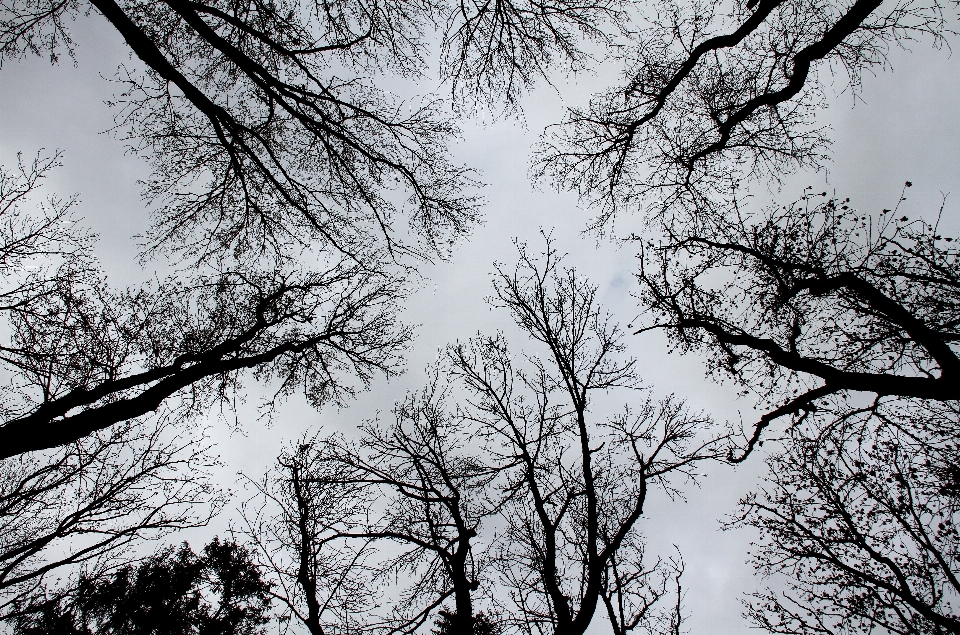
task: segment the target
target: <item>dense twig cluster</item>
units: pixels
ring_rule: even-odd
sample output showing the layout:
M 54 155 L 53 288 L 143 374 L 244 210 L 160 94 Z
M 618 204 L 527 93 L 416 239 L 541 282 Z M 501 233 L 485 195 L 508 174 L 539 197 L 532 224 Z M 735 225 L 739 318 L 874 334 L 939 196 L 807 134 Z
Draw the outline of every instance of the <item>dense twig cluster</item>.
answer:
M 957 404 L 925 404 L 918 400 L 883 400 L 849 413 L 825 427 L 814 426 L 795 430 L 786 449 L 771 459 L 771 479 L 761 492 L 744 498 L 734 524 L 755 526 L 762 533 L 754 559 L 760 573 L 786 578 L 786 591 L 756 593 L 748 604 L 748 618 L 772 633 L 838 633 L 869 632 L 881 629 L 897 633 L 955 633 L 960 631 L 958 560 L 960 545 L 956 524 L 960 519 L 957 483 Z
M 956 347 L 960 339 L 960 291 L 959 250 L 929 224 L 887 209 L 875 220 L 854 210 L 847 201 L 810 193 L 796 204 L 775 209 L 756 219 L 741 215 L 712 222 L 702 229 L 673 224 L 661 244 L 645 244 L 640 274 L 643 298 L 653 317 L 644 329 L 667 328 L 673 342 L 684 350 L 704 350 L 714 370 L 733 377 L 766 399 L 772 409 L 762 417 L 746 450 L 751 450 L 763 428 L 774 419 L 811 410 L 818 399 L 838 393 L 861 392 L 936 401 L 956 400 L 960 386 L 960 361 Z
M 639 30 L 637 45 L 626 49 L 624 83 L 594 97 L 586 108 L 571 108 L 566 121 L 544 139 L 537 170 L 538 175 L 602 207 L 597 226 L 603 226 L 619 212 L 640 208 L 655 215 L 725 213 L 738 183 L 759 177 L 777 180 L 784 173 L 823 166 L 830 140 L 815 114 L 824 108 L 825 87 L 839 74 L 856 94 L 862 74 L 885 65 L 889 48 L 925 40 L 941 47 L 954 32 L 954 3 L 926 2 L 883 3 L 879 0 L 828 2 L 816 0 L 754 0 L 723 5 L 706 2 L 655 2 L 647 12 L 647 26 Z

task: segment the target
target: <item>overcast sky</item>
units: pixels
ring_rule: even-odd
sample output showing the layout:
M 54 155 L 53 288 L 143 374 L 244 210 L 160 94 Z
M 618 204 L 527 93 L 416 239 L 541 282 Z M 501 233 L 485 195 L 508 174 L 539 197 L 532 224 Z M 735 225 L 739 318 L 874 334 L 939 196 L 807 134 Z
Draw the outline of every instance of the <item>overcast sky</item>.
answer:
M 265 428 L 248 409 L 241 412 L 242 436 L 216 420 L 212 425 L 225 461 L 224 484 L 232 487 L 237 470 L 257 477 L 275 458 L 282 444 L 317 426 L 345 430 L 380 411 L 388 411 L 395 400 L 424 380 L 423 370 L 444 344 L 509 327 L 509 316 L 485 306 L 493 260 L 514 263 L 513 237 L 539 248 L 539 228 L 551 231 L 567 260 L 599 285 L 601 303 L 625 324 L 635 317 L 634 253 L 580 234 L 591 214 L 579 208 L 574 197 L 532 188 L 527 178 L 529 151 L 544 126 L 561 118 L 564 105 L 580 104 L 617 74 L 614 67 L 573 83 L 539 89 L 525 100 L 525 126 L 511 119 L 490 124 L 464 122 L 464 140 L 455 147 L 456 157 L 481 171 L 487 201 L 485 222 L 448 262 L 424 267 L 424 286 L 408 303 L 405 319 L 419 325 L 405 376 L 390 382 L 378 381 L 348 409 L 314 412 L 295 400 L 283 409 L 271 429 Z M 103 102 L 115 91 L 108 79 L 128 55 L 115 32 L 96 14 L 72 25 L 78 44 L 76 66 L 66 57 L 56 67 L 39 58 L 6 63 L 0 72 L 0 162 L 9 165 L 19 150 L 29 155 L 42 148 L 64 150 L 64 165 L 46 186 L 62 195 L 80 192 L 81 212 L 101 238 L 96 250 L 113 284 L 130 284 L 152 274 L 137 265 L 134 235 L 146 229 L 149 220 L 135 180 L 146 175 L 145 165 L 126 153 L 122 143 L 107 133 L 113 114 Z M 935 219 L 942 193 L 949 193 L 940 226 L 956 236 L 960 224 L 960 58 L 918 44 L 912 53 L 893 52 L 891 69 L 865 80 L 862 101 L 854 106 L 850 94 L 838 94 L 820 120 L 833 127 L 834 149 L 829 173 L 797 175 L 788 179 L 781 193 L 757 190 L 758 198 L 787 202 L 798 198 L 804 185 L 825 186 L 869 214 L 895 204 L 904 180 L 914 182 L 905 208 L 910 215 Z M 744 633 L 739 597 L 760 585 L 745 562 L 749 534 L 719 531 L 719 521 L 764 473 L 758 455 L 739 468 L 716 467 L 684 503 L 654 497 L 641 526 L 653 550 L 669 556 L 676 543 L 687 566 L 684 577 L 689 633 Z M 753 417 L 752 401 L 737 402 L 732 386 L 718 386 L 705 378 L 703 364 L 694 357 L 667 356 L 662 336 L 649 334 L 630 338 L 630 352 L 639 358 L 646 381 L 659 394 L 674 393 L 721 420 Z M 221 531 L 229 518 L 230 508 L 211 531 Z

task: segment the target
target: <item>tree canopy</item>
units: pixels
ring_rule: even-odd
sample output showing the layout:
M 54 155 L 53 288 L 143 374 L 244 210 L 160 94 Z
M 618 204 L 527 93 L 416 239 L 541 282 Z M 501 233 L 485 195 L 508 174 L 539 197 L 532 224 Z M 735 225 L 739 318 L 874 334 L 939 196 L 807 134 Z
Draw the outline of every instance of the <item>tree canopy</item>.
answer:
M 40 55 L 55 63 L 75 52 L 73 20 L 94 20 L 119 34 L 132 61 L 114 74 L 114 134 L 150 167 L 141 190 L 152 220 L 140 246 L 140 264 L 169 264 L 170 274 L 120 289 L 107 280 L 73 195 L 41 193 L 63 159 L 59 151 L 28 153 L 0 170 L 0 370 L 7 385 L 0 406 L 0 616 L 18 633 L 262 634 L 275 614 L 282 629 L 370 635 L 582 635 L 605 617 L 615 635 L 681 633 L 684 616 L 683 555 L 651 557 L 643 531 L 653 493 L 680 498 L 707 466 L 766 460 L 768 475 L 746 492 L 725 527 L 758 532 L 749 562 L 770 585 L 745 599 L 745 617 L 767 632 L 787 634 L 960 633 L 957 450 L 960 446 L 960 246 L 939 225 L 948 203 L 919 217 L 899 202 L 873 215 L 835 194 L 810 188 L 786 206 L 776 189 L 791 172 L 824 170 L 833 135 L 821 116 L 831 86 L 857 97 L 864 75 L 886 67 L 893 47 L 951 47 L 959 3 L 936 0 L 537 1 L 449 2 L 442 0 L 0 0 L 0 64 Z M 253 382 L 270 386 L 264 413 L 299 392 L 311 407 L 342 406 L 379 376 L 398 375 L 415 339 L 402 311 L 431 261 L 449 258 L 482 220 L 481 174 L 455 159 L 462 121 L 473 116 L 514 117 L 533 86 L 591 70 L 599 64 L 620 64 L 623 75 L 544 132 L 532 158 L 531 181 L 572 192 L 597 214 L 587 228 L 636 252 L 639 314 L 626 330 L 600 307 L 598 288 L 562 261 L 549 237 L 539 256 L 520 241 L 516 265 L 494 265 L 491 307 L 508 313 L 524 347 L 504 332 L 482 333 L 446 346 L 422 385 L 382 416 L 335 433 L 314 428 L 285 449 L 270 472 L 246 479 L 253 496 L 241 504 L 243 544 L 215 539 L 198 555 L 186 543 L 138 560 L 127 552 L 139 540 L 205 524 L 226 505 L 226 494 L 208 479 L 219 463 L 200 430 L 215 407 L 231 407 Z M 674 352 L 697 354 L 714 380 L 731 380 L 761 414 L 729 430 L 644 382 L 644 361 L 625 354 L 634 336 L 663 331 Z M 610 411 L 605 401 L 623 395 L 623 409 Z
M 48 600 L 24 614 L 15 622 L 14 633 L 21 635 L 46 635 L 56 633 L 67 635 L 109 634 L 140 635 L 254 635 L 265 633 L 271 599 L 269 584 L 264 581 L 245 548 L 232 541 L 221 541 L 215 537 L 198 555 L 184 542 L 177 550 L 172 547 L 153 555 L 136 565 L 126 565 L 109 575 L 101 577 L 82 577 L 66 595 Z

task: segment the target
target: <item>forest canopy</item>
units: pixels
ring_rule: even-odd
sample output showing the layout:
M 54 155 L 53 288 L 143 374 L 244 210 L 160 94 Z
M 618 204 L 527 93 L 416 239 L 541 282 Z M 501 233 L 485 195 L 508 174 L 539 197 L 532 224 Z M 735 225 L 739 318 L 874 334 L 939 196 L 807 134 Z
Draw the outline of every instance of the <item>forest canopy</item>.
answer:
M 934 0 L 750 0 L 723 4 L 668 0 L 531 1 L 357 0 L 0 0 L 0 80 L 41 59 L 79 73 L 90 34 L 111 34 L 126 56 L 102 68 L 112 142 L 145 172 L 139 183 L 116 174 L 115 190 L 140 192 L 144 232 L 119 238 L 59 180 L 75 168 L 62 150 L 8 146 L 13 129 L 0 129 L 0 367 L 6 387 L 0 405 L 0 622 L 15 633 L 226 633 L 572 635 L 607 627 L 615 634 L 681 634 L 706 606 L 690 599 L 705 566 L 665 533 L 686 498 L 743 465 L 726 517 L 698 517 L 695 532 L 707 543 L 718 526 L 753 539 L 740 555 L 759 579 L 722 599 L 743 608 L 744 624 L 780 634 L 960 633 L 960 475 L 960 244 L 952 198 L 913 200 L 923 174 L 905 173 L 885 209 L 827 172 L 841 128 L 825 114 L 839 94 L 866 109 L 866 83 L 902 88 L 887 71 L 894 60 L 947 54 L 958 30 L 958 2 Z M 134 281 L 117 284 L 97 255 L 101 242 L 135 244 Z M 230 435 L 254 434 L 256 469 L 226 453 Z M 569 204 L 579 221 L 572 230 L 559 209 L 541 218 L 526 203 L 533 198 Z M 515 127 L 477 154 L 463 149 L 474 128 L 496 133 Z M 446 306 L 424 293 L 449 270 Z M 196 553 L 182 537 L 213 534 L 221 535 Z M 705 371 L 706 381 L 671 379 L 691 366 Z M 882 194 L 892 185 L 871 175 L 859 184 Z M 574 230 L 587 232 L 569 253 L 559 247 Z M 952 114 L 939 124 L 948 139 L 960 120 Z M 615 272 L 590 256 L 614 252 Z M 828 184 L 792 191 L 797 177 Z M 490 275 L 490 284 L 473 284 L 477 267 Z M 63 102 L 63 119 L 82 119 Z M 902 110 L 903 124 L 924 117 Z

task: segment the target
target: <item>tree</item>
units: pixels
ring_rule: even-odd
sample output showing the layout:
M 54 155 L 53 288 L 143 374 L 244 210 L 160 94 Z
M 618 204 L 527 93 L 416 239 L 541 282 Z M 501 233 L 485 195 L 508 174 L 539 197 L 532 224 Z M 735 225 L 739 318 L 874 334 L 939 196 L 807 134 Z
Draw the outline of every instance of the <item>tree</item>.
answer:
M 473 632 L 477 635 L 497 635 L 500 631 L 499 626 L 490 618 L 485 615 L 481 612 L 474 617 Z M 439 610 L 436 625 L 438 627 L 431 632 L 435 635 L 447 635 L 458 632 L 464 632 L 456 630 L 452 616 L 449 611 L 443 610 Z
M 596 289 L 570 269 L 561 269 L 549 238 L 541 261 L 520 247 L 520 261 L 513 272 L 497 267 L 494 302 L 508 309 L 522 332 L 545 348 L 543 357 L 528 354 L 529 368 L 516 367 L 502 336 L 475 339 L 468 345 L 454 346 L 449 353 L 458 375 L 471 393 L 468 414 L 488 435 L 508 479 L 503 513 L 509 526 L 501 542 L 497 563 L 517 614 L 514 624 L 524 631 L 581 635 L 589 626 L 599 605 L 622 594 L 650 599 L 645 583 L 658 570 L 645 570 L 636 557 L 640 552 L 637 528 L 651 485 L 677 495 L 673 479 L 695 479 L 697 463 L 717 457 L 724 439 L 709 436 L 710 418 L 693 414 L 672 396 L 658 401 L 649 396 L 636 407 L 626 407 L 622 414 L 591 422 L 595 394 L 621 388 L 639 388 L 634 359 L 623 359 L 622 331 L 596 304 Z M 621 613 L 607 612 L 618 628 Z M 633 581 L 617 589 L 617 581 L 627 582 L 627 569 Z M 620 564 L 619 574 L 608 575 L 615 562 Z
M 653 604 L 668 594 L 666 583 L 680 574 L 677 567 L 644 564 L 638 525 L 650 486 L 678 494 L 673 478 L 695 478 L 695 464 L 721 455 L 723 439 L 709 436 L 710 419 L 690 413 L 679 400 L 646 398 L 639 407 L 593 422 L 595 392 L 638 387 L 632 359 L 621 359 L 620 330 L 595 305 L 596 290 L 571 270 L 561 270 L 549 240 L 542 264 L 521 247 L 521 261 L 514 275 L 498 269 L 495 301 L 510 309 L 521 332 L 544 345 L 543 354 L 526 353 L 527 364 L 515 366 L 503 336 L 482 337 L 448 348 L 426 389 L 397 404 L 393 425 L 366 424 L 357 444 L 335 437 L 302 443 L 281 458 L 278 478 L 259 487 L 281 513 L 266 523 L 262 506 L 250 530 L 281 580 L 289 607 L 316 634 L 344 623 L 343 612 L 353 618 L 351 629 L 393 633 L 414 632 L 436 611 L 438 631 L 474 634 L 487 630 L 518 629 L 523 632 L 584 633 L 602 601 L 618 632 L 669 630 L 673 613 L 654 616 Z M 378 586 L 377 580 L 389 580 L 394 591 L 376 599 L 362 593 Z M 387 602 L 392 615 L 386 620 L 365 603 Z M 324 627 L 317 618 L 326 609 L 330 619 Z M 409 584 L 397 585 L 397 572 L 403 572 Z M 481 612 L 478 596 L 488 605 Z
M 455 92 L 479 100 L 513 99 L 559 56 L 576 68 L 587 58 L 580 38 L 609 39 L 599 25 L 622 20 L 618 0 L 545 6 L 526 2 L 467 5 L 415 0 L 399 2 L 213 3 L 9 0 L 0 5 L 0 61 L 47 53 L 53 63 L 76 46 L 67 22 L 95 11 L 118 31 L 146 71 L 123 70 L 118 79 L 125 89 L 116 97 L 117 129 L 154 167 L 144 192 L 157 211 L 144 256 L 173 252 L 207 272 L 126 291 L 109 290 L 86 250 L 92 238 L 66 217 L 75 200 L 51 200 L 49 225 L 7 227 L 17 235 L 6 248 L 10 257 L 22 240 L 46 241 L 65 261 L 53 277 L 31 278 L 4 309 L 26 342 L 12 344 L 6 360 L 44 392 L 16 409 L 0 428 L 4 456 L 76 440 L 94 430 L 153 411 L 173 395 L 191 393 L 202 406 L 221 398 L 244 369 L 255 369 L 263 378 L 277 370 L 285 392 L 299 379 L 315 403 L 352 391 L 329 368 L 368 382 L 372 372 L 394 370 L 408 331 L 390 317 L 405 285 L 388 270 L 406 254 L 422 259 L 447 254 L 456 240 L 469 232 L 479 212 L 470 170 L 450 163 L 446 145 L 457 129 L 436 100 L 425 97 L 400 102 L 375 85 L 385 73 L 422 79 L 430 25 L 444 23 L 444 72 Z M 41 157 L 18 181 L 4 171 L 3 214 L 9 216 L 58 159 Z M 411 232 L 396 227 L 397 216 L 407 216 Z M 45 442 L 29 431 L 52 428 Z
M 198 557 L 185 542 L 179 549 L 168 548 L 148 558 L 136 566 L 126 565 L 110 576 L 101 578 L 82 577 L 70 594 L 45 602 L 39 615 L 28 614 L 17 622 L 14 632 L 23 635 L 56 632 L 48 629 L 55 624 L 64 624 L 75 633 L 186 635 L 253 635 L 264 632 L 270 601 L 269 588 L 244 547 L 232 541 L 222 542 L 215 537 Z
M 743 193 L 745 180 L 766 179 L 777 181 L 784 172 L 822 167 L 829 143 L 826 129 L 817 122 L 816 115 L 825 106 L 826 86 L 839 79 L 856 96 L 862 76 L 886 65 L 889 48 L 926 40 L 940 48 L 954 32 L 955 4 L 936 1 L 885 4 L 879 0 L 854 0 L 837 3 L 814 0 L 749 0 L 722 7 L 707 3 L 655 2 L 644 15 L 646 25 L 624 55 L 624 83 L 593 97 L 586 108 L 571 108 L 564 123 L 544 140 L 536 173 L 602 207 L 595 226 L 604 228 L 621 210 L 638 207 L 654 216 L 682 216 L 692 224 L 706 211 L 723 216 Z
M 615 43 L 618 35 L 628 30 L 630 4 L 620 0 L 578 1 L 562 0 L 550 4 L 507 0 L 496 3 L 476 2 L 444 5 L 446 24 L 442 42 L 441 71 L 450 84 L 454 103 L 469 106 L 483 103 L 492 109 L 510 111 L 519 108 L 518 98 L 542 79 L 549 81 L 561 68 L 575 74 L 589 68 L 589 63 L 597 61 L 597 56 L 588 52 L 586 45 L 599 45 L 603 51 Z
M 127 422 L 61 449 L 43 454 L 32 453 L 0 461 L 0 619 L 10 619 L 34 608 L 31 603 L 42 588 L 56 590 L 49 580 L 83 567 L 92 575 L 104 575 L 125 562 L 127 551 L 140 539 L 161 537 L 180 529 L 203 525 L 222 507 L 222 500 L 210 484 L 206 471 L 214 464 L 207 444 L 195 435 L 174 432 L 170 423 L 152 426 Z
M 345 624 L 348 617 L 356 629 L 397 633 L 414 632 L 447 600 L 453 598 L 454 610 L 442 611 L 445 628 L 458 633 L 475 633 L 475 595 L 482 581 L 483 555 L 474 548 L 482 520 L 494 513 L 496 503 L 490 486 L 497 473 L 470 450 L 471 431 L 446 410 L 446 391 L 436 370 L 428 387 L 396 405 L 394 424 L 387 426 L 374 421 L 361 425 L 359 443 L 352 443 L 340 436 L 304 439 L 295 450 L 280 458 L 272 494 L 267 480 L 258 488 L 261 494 L 270 496 L 282 509 L 282 516 L 267 523 L 248 523 L 264 557 L 274 566 L 275 573 L 284 580 L 282 587 L 296 590 L 281 598 L 314 634 L 322 632 L 321 617 Z M 386 614 L 374 612 L 375 601 L 354 598 L 348 615 L 341 615 L 339 601 L 329 602 L 331 586 L 347 585 L 351 596 L 358 594 L 357 584 L 367 593 L 387 583 L 396 588 Z M 306 615 L 294 607 L 298 600 L 307 606 Z M 408 581 L 401 586 L 395 581 L 400 577 Z M 378 546 L 384 555 L 373 555 Z
M 504 365 L 510 354 L 495 341 L 476 347 L 471 371 L 480 400 L 474 403 L 503 445 L 496 456 L 510 468 L 502 514 L 508 528 L 498 543 L 495 563 L 512 604 L 503 608 L 512 626 L 528 633 L 582 633 L 591 625 L 598 607 L 604 606 L 616 633 L 638 628 L 653 633 L 670 631 L 662 616 L 645 611 L 667 594 L 662 584 L 671 577 L 670 567 L 659 561 L 653 566 L 644 560 L 643 543 L 637 529 L 651 485 L 665 489 L 670 496 L 679 494 L 670 478 L 695 479 L 694 463 L 719 456 L 718 439 L 695 440 L 710 423 L 706 417 L 694 417 L 673 397 L 658 401 L 648 397 L 639 408 L 607 422 L 607 426 L 586 425 L 583 445 L 575 423 L 576 409 L 559 399 L 556 407 L 549 402 L 560 387 L 548 376 L 537 377 L 528 384 L 522 374 Z M 531 391 L 533 399 L 511 391 L 513 383 Z M 578 460 L 580 447 L 590 447 L 589 461 Z
M 248 369 L 260 380 L 276 379 L 278 399 L 301 388 L 314 405 L 343 400 L 378 372 L 393 373 L 411 332 L 395 320 L 396 303 L 405 294 L 405 285 L 394 277 L 341 259 L 308 272 L 293 264 L 268 270 L 242 269 L 197 272 L 185 279 L 170 278 L 119 291 L 109 287 L 88 250 L 93 237 L 79 231 L 71 209 L 74 201 L 51 198 L 39 215 L 22 209 L 42 179 L 57 163 L 57 154 L 20 167 L 20 174 L 3 172 L 0 182 L 0 213 L 4 220 L 4 242 L 0 249 L 6 276 L 0 311 L 10 322 L 10 341 L 0 349 L 0 363 L 12 378 L 0 428 L 0 458 L 72 443 L 98 430 L 160 410 L 177 419 L 190 418 L 215 403 L 229 403 Z
M 794 430 L 784 449 L 770 458 L 771 475 L 767 487 L 743 500 L 732 526 L 753 526 L 761 532 L 753 559 L 760 573 L 783 581 L 785 590 L 756 593 L 747 604 L 747 617 L 769 632 L 789 634 L 866 633 L 959 633 L 960 627 L 957 599 L 960 594 L 958 555 L 960 551 L 958 485 L 957 403 L 884 399 L 822 426 L 807 426 Z
M 266 3 L 93 1 L 7 0 L 0 22 L 0 58 L 18 59 L 28 54 L 48 54 L 53 62 L 76 45 L 67 27 L 68 21 L 95 10 L 121 35 L 146 72 L 123 70 L 118 78 L 125 88 L 115 100 L 118 126 L 136 152 L 151 161 L 153 173 L 144 193 L 160 206 L 149 238 L 154 249 L 171 250 L 204 260 L 290 255 L 318 246 L 372 266 L 381 261 L 381 252 L 425 258 L 446 253 L 452 243 L 469 232 L 478 215 L 471 171 L 450 162 L 447 144 L 458 130 L 439 102 L 423 95 L 401 102 L 377 86 L 377 79 L 392 74 L 422 82 L 430 39 L 442 40 L 443 75 L 466 101 L 514 101 L 521 90 L 546 73 L 554 57 L 578 69 L 590 56 L 583 51 L 582 39 L 610 40 L 602 25 L 622 21 L 621 1 L 611 0 L 583 3 L 565 1 L 548 6 L 533 2 L 451 3 L 424 0 Z M 407 217 L 413 236 L 396 227 L 396 216 Z M 430 27 L 445 25 L 438 35 Z
M 359 484 L 348 487 L 332 487 L 328 484 L 336 478 L 335 466 L 317 460 L 313 443 L 307 438 L 280 456 L 275 472 L 266 474 L 260 483 L 254 482 L 255 494 L 241 509 L 251 543 L 255 545 L 257 558 L 270 573 L 274 589 L 270 594 L 281 603 L 281 620 L 297 619 L 313 635 L 322 635 L 340 625 L 355 631 L 375 605 L 376 588 L 370 583 L 366 561 L 371 554 L 364 543 L 356 548 L 343 538 L 343 533 L 363 526 L 367 512 L 374 503 L 368 490 Z
M 172 410 L 178 418 L 188 418 L 216 403 L 228 403 L 246 371 L 252 368 L 256 378 L 278 380 L 277 398 L 301 389 L 315 406 L 354 395 L 355 383 L 368 384 L 375 372 L 394 373 L 410 333 L 395 321 L 395 301 L 403 292 L 391 278 L 340 263 L 321 273 L 303 274 L 281 272 L 253 277 L 237 271 L 186 283 L 174 282 L 111 294 L 107 288 L 68 289 L 68 294 L 38 299 L 29 306 L 30 313 L 14 316 L 16 350 L 8 352 L 7 359 L 20 374 L 23 402 L 0 428 L 4 456 L 70 443 L 98 429 L 156 411 L 173 396 Z
M 604 588 L 602 598 L 612 630 L 615 635 L 625 635 L 635 632 L 669 635 L 680 635 L 683 621 L 683 592 L 681 582 L 685 564 L 679 554 L 664 561 L 658 558 L 652 566 L 646 562 L 643 543 L 632 535 L 612 558 L 605 574 Z M 672 596 L 672 605 L 665 605 L 664 599 Z
M 708 354 L 710 371 L 720 378 L 731 377 L 765 409 L 731 462 L 744 461 L 762 441 L 763 431 L 776 420 L 790 418 L 782 448 L 771 460 L 771 491 L 745 500 L 741 522 L 766 532 L 755 562 L 763 572 L 787 575 L 790 593 L 760 595 L 747 611 L 759 626 L 778 633 L 847 632 L 954 632 L 956 593 L 950 538 L 942 536 L 949 505 L 926 494 L 939 481 L 890 446 L 900 434 L 917 456 L 946 462 L 944 435 L 932 433 L 923 413 L 937 412 L 956 430 L 955 403 L 960 392 L 957 321 L 957 251 L 934 224 L 910 220 L 896 208 L 872 219 L 853 210 L 847 200 L 809 193 L 798 203 L 751 216 L 745 195 L 757 180 L 777 181 L 787 171 L 821 168 L 830 139 L 815 117 L 825 103 L 824 80 L 842 74 L 855 99 L 862 73 L 886 64 L 889 47 L 925 40 L 942 47 L 954 33 L 955 9 L 936 2 L 887 4 L 872 0 L 839 3 L 752 0 L 722 9 L 703 4 L 658 3 L 627 62 L 626 81 L 575 110 L 542 146 L 538 172 L 602 208 L 594 227 L 608 230 L 621 210 L 639 208 L 645 220 L 630 238 L 640 245 L 642 300 L 648 318 L 638 332 L 664 328 L 675 348 Z M 897 483 L 909 477 L 918 498 L 897 499 L 875 476 Z
M 0 6 L 0 59 L 15 60 L 29 54 L 49 54 L 53 62 L 75 46 L 67 22 L 95 9 L 120 33 L 147 71 L 123 71 L 116 123 L 136 152 L 147 155 L 155 170 L 144 191 L 157 210 L 144 256 L 175 251 L 201 268 L 136 289 L 110 290 L 87 250 L 93 238 L 66 216 L 75 199 L 58 200 L 49 226 L 36 236 L 65 258 L 54 276 L 32 277 L 27 286 L 11 293 L 4 312 L 16 322 L 5 360 L 34 393 L 11 411 L 0 428 L 4 456 L 66 443 L 114 423 L 142 416 L 187 395 L 180 413 L 195 413 L 226 397 L 244 371 L 279 379 L 283 396 L 299 383 L 316 405 L 352 393 L 351 379 L 367 384 L 374 372 L 394 372 L 409 331 L 393 319 L 408 271 L 390 274 L 391 264 L 408 254 L 420 259 L 446 254 L 478 217 L 470 170 L 450 164 L 445 145 L 457 130 L 436 101 L 428 98 L 400 103 L 375 86 L 375 78 L 387 72 L 419 78 L 425 65 L 427 26 L 445 22 L 444 67 L 456 93 L 494 101 L 548 73 L 548 62 L 557 54 L 576 67 L 589 57 L 581 48 L 581 37 L 606 39 L 599 25 L 621 20 L 617 2 L 567 3 L 549 8 L 527 2 L 449 6 L 433 2 L 249 3 L 245 5 L 100 1 L 91 3 L 11 0 Z M 58 156 L 39 159 L 16 183 L 5 173 L 4 215 L 13 213 L 57 161 Z M 394 223 L 404 213 L 413 228 L 407 237 Z
M 91 3 L 25 1 L 8 2 L 0 32 L 0 54 L 14 60 L 28 53 L 45 53 L 53 59 L 75 46 L 65 22 L 94 9 L 116 29 L 147 70 L 119 76 L 127 89 L 117 98 L 119 128 L 128 131 L 132 147 L 151 161 L 155 176 L 146 187 L 148 197 L 162 204 L 151 237 L 157 245 L 215 260 L 235 254 L 290 253 L 315 243 L 367 261 L 371 231 L 401 252 L 413 248 L 397 243 L 392 220 L 399 210 L 391 189 L 400 188 L 410 199 L 401 206 L 426 243 L 427 254 L 467 231 L 475 214 L 466 171 L 448 161 L 445 144 L 456 128 L 441 119 L 434 103 L 400 104 L 352 71 L 416 73 L 423 52 L 422 29 L 431 16 L 430 3 L 316 3 L 312 5 L 151 3 L 96 0 Z
M 420 626 L 450 597 L 453 601 L 453 609 L 440 611 L 450 632 L 473 634 L 477 628 L 487 628 L 475 606 L 487 563 L 484 552 L 475 545 L 482 524 L 496 513 L 497 499 L 491 485 L 497 477 L 497 466 L 486 463 L 484 455 L 471 449 L 472 430 L 447 407 L 447 388 L 441 384 L 438 368 L 433 370 L 430 383 L 419 393 L 396 405 L 394 425 L 384 426 L 372 421 L 363 426 L 359 449 L 335 437 L 329 438 L 318 459 L 327 462 L 337 476 L 328 484 L 336 487 L 362 485 L 374 488 L 372 496 L 384 506 L 380 516 L 362 528 L 343 533 L 344 538 L 367 541 L 373 547 L 384 541 L 396 544 L 402 550 L 380 566 L 380 575 L 405 575 L 412 581 L 394 606 L 389 621 L 392 631 L 409 632 Z
M 765 427 L 778 418 L 812 412 L 825 397 L 863 394 L 946 402 L 960 395 L 960 361 L 956 347 L 960 339 L 960 260 L 952 238 L 939 235 L 936 225 L 902 216 L 898 206 L 873 219 L 856 211 L 845 201 L 810 192 L 794 205 L 771 209 L 756 220 L 744 214 L 729 221 L 715 220 L 705 230 L 677 225 L 661 244 L 645 244 L 640 275 L 643 300 L 652 317 L 638 332 L 664 328 L 677 348 L 707 352 L 713 372 L 731 377 L 763 397 L 770 409 L 757 422 L 740 461 L 753 449 Z
M 753 560 L 759 571 L 785 580 L 787 591 L 758 593 L 746 614 L 759 626 L 775 633 L 855 633 L 883 629 L 900 633 L 957 633 L 956 496 L 952 483 L 956 444 L 958 379 L 958 249 L 931 224 L 902 215 L 899 205 L 874 219 L 853 209 L 848 201 L 810 192 L 796 204 L 768 210 L 757 219 L 744 213 L 728 221 L 713 219 L 699 227 L 675 225 L 661 244 L 645 243 L 640 277 L 651 320 L 642 330 L 664 327 L 677 348 L 709 353 L 711 370 L 760 395 L 766 409 L 734 461 L 743 461 L 761 442 L 765 429 L 780 418 L 790 418 L 778 450 L 770 458 L 768 486 L 744 499 L 732 526 L 753 526 L 762 532 Z

